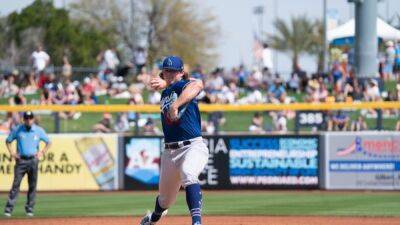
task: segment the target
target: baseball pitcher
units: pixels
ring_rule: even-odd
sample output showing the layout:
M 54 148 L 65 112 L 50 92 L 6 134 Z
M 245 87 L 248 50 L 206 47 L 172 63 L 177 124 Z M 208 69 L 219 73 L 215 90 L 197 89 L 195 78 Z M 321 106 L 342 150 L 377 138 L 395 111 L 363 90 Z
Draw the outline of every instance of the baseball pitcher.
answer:
M 161 167 L 159 185 L 159 194 L 156 199 L 154 211 L 143 218 L 140 225 L 154 225 L 166 213 L 168 208 L 174 203 L 179 190 L 182 185 L 185 188 L 187 204 L 192 218 L 192 225 L 201 225 L 201 217 L 202 195 L 198 179 L 199 174 L 201 173 L 207 163 L 209 154 L 207 146 L 205 145 L 201 136 L 201 120 L 196 98 L 203 88 L 203 84 L 201 80 L 188 79 L 187 74 L 183 70 L 183 63 L 182 59 L 176 56 L 168 56 L 163 60 L 161 78 L 153 78 L 151 82 L 152 89 L 163 89 L 161 101 L 161 117 L 165 141 L 165 149 L 161 157 Z

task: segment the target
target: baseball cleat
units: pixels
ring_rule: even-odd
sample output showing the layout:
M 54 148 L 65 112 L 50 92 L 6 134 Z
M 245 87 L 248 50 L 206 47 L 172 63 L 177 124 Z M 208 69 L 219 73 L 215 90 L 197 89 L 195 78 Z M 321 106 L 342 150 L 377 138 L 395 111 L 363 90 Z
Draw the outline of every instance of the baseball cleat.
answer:
M 26 216 L 31 217 L 35 216 L 34 215 L 32 212 L 28 212 L 27 211 Z
M 5 212 L 4 215 L 6 217 L 11 217 L 12 216 L 11 213 L 7 212 Z
M 151 217 L 152 213 L 147 213 L 143 218 L 140 223 L 140 225 L 155 225 L 155 222 L 151 222 Z
M 147 213 L 142 219 L 140 225 L 154 225 L 158 222 L 153 222 L 151 221 L 151 217 L 152 213 L 151 212 L 147 212 Z M 167 214 L 168 210 L 166 210 L 162 213 L 161 217 L 165 216 Z

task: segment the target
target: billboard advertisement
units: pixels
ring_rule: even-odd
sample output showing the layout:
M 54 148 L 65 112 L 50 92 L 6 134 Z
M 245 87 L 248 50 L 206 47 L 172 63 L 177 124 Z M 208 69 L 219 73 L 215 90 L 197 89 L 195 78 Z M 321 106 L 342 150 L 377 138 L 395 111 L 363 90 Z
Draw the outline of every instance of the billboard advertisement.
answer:
M 400 133 L 372 132 L 361 132 L 357 133 L 327 133 L 325 137 L 325 188 L 330 189 L 400 189 Z
M 206 136 L 205 139 L 210 151 L 210 155 L 209 162 L 206 168 L 200 176 L 200 181 L 205 188 L 212 189 L 244 189 L 248 188 L 252 189 L 273 188 L 317 188 L 319 184 L 318 176 L 319 170 L 319 140 L 318 136 Z
M 65 134 L 61 135 L 48 135 L 52 143 L 51 147 L 44 157 L 39 161 L 39 171 L 37 189 L 43 191 L 66 190 L 111 190 L 118 189 L 117 150 L 118 148 L 117 135 Z M 10 157 L 5 145 L 5 136 L 0 136 L 0 174 L 1 179 L 0 184 L 0 191 L 8 191 L 11 187 L 13 179 L 14 167 L 15 162 Z M 27 175 L 21 183 L 21 190 L 27 190 Z
M 124 150 L 124 164 L 123 171 L 124 189 L 131 190 L 140 190 L 157 189 L 158 186 L 160 166 L 160 159 L 161 147 L 162 139 L 158 137 L 124 137 L 123 145 L 124 145 L 123 152 Z
M 204 141 L 208 147 L 210 152 L 208 163 L 199 177 L 200 183 L 204 189 L 252 189 L 275 188 L 318 188 L 319 182 L 319 136 L 314 136 L 223 136 L 205 136 Z M 130 190 L 157 189 L 159 176 L 160 162 L 160 155 L 163 150 L 163 141 L 161 137 L 124 137 L 124 188 Z

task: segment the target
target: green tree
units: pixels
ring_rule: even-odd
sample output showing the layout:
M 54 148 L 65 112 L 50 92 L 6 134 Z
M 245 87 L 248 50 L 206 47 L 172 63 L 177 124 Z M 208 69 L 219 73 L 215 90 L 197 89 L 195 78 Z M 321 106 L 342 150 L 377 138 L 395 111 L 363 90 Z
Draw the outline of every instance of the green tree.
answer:
M 289 53 L 292 59 L 292 68 L 294 69 L 298 63 L 300 55 L 305 53 L 314 54 L 319 50 L 317 41 L 318 37 L 317 33 L 318 29 L 314 29 L 316 24 L 311 21 L 305 16 L 301 16 L 297 17 L 292 17 L 290 22 L 288 23 L 281 19 L 274 20 L 274 25 L 276 29 L 276 34 L 269 36 L 269 39 L 273 48 L 283 52 Z
M 324 42 L 323 37 L 324 29 L 323 24 L 320 20 L 316 20 L 313 25 L 312 40 L 312 45 L 310 49 L 309 54 L 316 56 L 317 60 L 317 71 L 319 72 L 323 72 L 324 66 Z
M 113 41 L 110 34 L 96 30 L 93 26 L 89 26 L 81 21 L 70 19 L 68 10 L 55 8 L 52 1 L 46 0 L 35 0 L 32 4 L 25 8 L 20 13 L 14 12 L 7 17 L 6 28 L 6 39 L 10 44 L 5 48 L 13 48 L 13 50 L 7 49 L 2 50 L 14 52 L 15 59 L 11 60 L 13 64 L 26 64 L 29 55 L 33 50 L 38 42 L 42 44 L 50 55 L 52 60 L 52 64 L 57 65 L 62 65 L 62 58 L 65 54 L 69 54 L 71 63 L 76 66 L 92 66 L 96 65 L 96 56 L 100 50 Z
M 192 65 L 199 63 L 206 65 L 210 65 L 215 61 L 216 55 L 213 51 L 215 48 L 218 28 L 215 18 L 210 11 L 201 11 L 192 1 L 176 0 L 138 0 L 134 1 L 134 15 L 132 19 L 130 16 L 132 8 L 128 1 L 119 1 L 118 4 L 113 0 L 104 0 L 101 5 L 95 0 L 79 0 L 75 4 L 71 5 L 73 17 L 83 20 L 101 30 L 104 29 L 112 32 L 118 44 L 119 50 L 130 49 L 130 55 L 137 46 L 146 47 L 148 54 L 148 61 L 150 64 L 167 55 L 174 54 L 182 56 L 187 64 Z
M 198 7 L 191 2 L 180 0 L 151 0 L 147 2 L 149 6 L 146 12 L 146 16 L 149 24 L 147 34 L 147 39 L 150 62 L 159 59 L 166 55 L 173 54 L 182 56 L 187 64 L 194 65 L 200 63 L 211 67 L 217 56 L 212 50 L 215 48 L 218 35 L 219 34 L 215 16 L 209 11 L 200 11 Z
M 135 19 L 130 18 L 130 6 L 127 1 L 119 0 L 120 1 L 110 0 L 102 0 L 100 5 L 98 0 L 78 0 L 70 5 L 71 17 L 80 21 L 82 21 L 99 31 L 107 34 L 112 37 L 115 42 L 113 43 L 114 47 L 118 47 L 119 51 L 126 55 L 131 54 L 138 42 L 138 36 L 137 38 L 138 31 L 133 29 L 133 21 L 136 25 L 140 22 Z

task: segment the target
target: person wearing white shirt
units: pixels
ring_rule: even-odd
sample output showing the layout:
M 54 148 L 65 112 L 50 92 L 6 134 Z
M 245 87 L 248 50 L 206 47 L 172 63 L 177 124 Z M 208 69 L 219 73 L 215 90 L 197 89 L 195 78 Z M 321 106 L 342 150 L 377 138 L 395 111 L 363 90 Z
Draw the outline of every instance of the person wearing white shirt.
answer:
M 45 69 L 49 64 L 50 60 L 50 56 L 44 51 L 43 52 L 43 47 L 40 45 L 38 45 L 36 50 L 32 53 L 31 57 L 31 61 L 33 65 L 35 72 L 39 73 L 45 70 Z
M 134 65 L 135 63 L 136 69 L 136 73 L 139 74 L 142 70 L 143 67 L 146 66 L 147 57 L 147 53 L 143 47 L 138 47 L 134 53 L 133 60 Z
M 115 49 L 116 48 L 110 48 L 112 49 L 107 49 L 104 54 L 104 61 L 107 69 L 114 70 L 115 70 L 117 66 L 118 66 L 120 62 L 116 54 Z
M 263 68 L 269 68 L 267 69 L 271 72 L 273 68 L 273 60 L 272 51 L 269 47 L 268 44 L 264 43 L 263 45 L 262 56 Z

